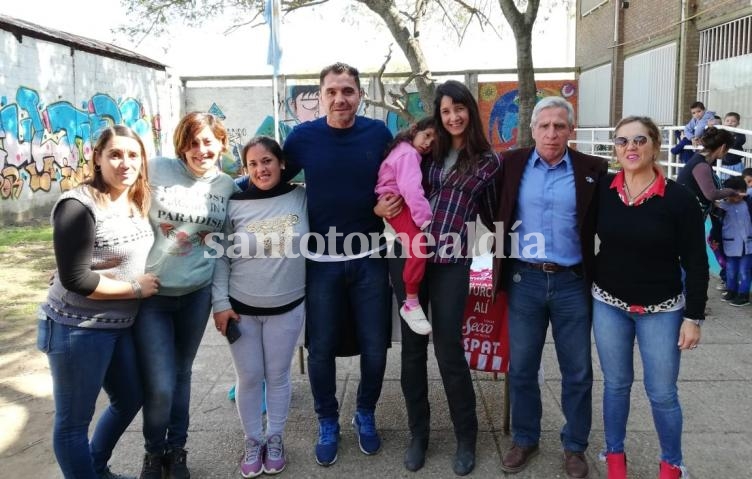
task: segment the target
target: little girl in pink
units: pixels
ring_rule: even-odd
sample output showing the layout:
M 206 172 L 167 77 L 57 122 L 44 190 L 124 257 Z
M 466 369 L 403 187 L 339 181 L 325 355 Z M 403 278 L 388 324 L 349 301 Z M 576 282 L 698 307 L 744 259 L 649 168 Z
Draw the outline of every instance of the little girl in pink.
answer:
M 425 270 L 426 256 L 425 241 L 413 241 L 430 224 L 432 216 L 431 208 L 422 188 L 421 160 L 423 156 L 431 151 L 435 134 L 435 125 L 432 117 L 427 117 L 420 120 L 409 128 L 398 133 L 386 154 L 386 158 L 381 165 L 375 190 L 379 197 L 388 194 L 400 195 L 404 201 L 404 206 L 398 215 L 387 220 L 399 237 L 407 254 L 403 275 L 406 294 L 405 304 L 400 308 L 400 314 L 412 331 L 418 334 L 426 335 L 431 332 L 431 326 L 418 300 L 418 294 Z

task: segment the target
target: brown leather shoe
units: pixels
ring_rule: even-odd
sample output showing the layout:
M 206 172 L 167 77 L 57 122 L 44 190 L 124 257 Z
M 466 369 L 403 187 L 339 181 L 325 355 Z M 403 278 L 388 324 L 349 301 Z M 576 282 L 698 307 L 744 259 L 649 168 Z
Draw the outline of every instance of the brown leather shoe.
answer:
M 574 479 L 582 479 L 588 477 L 589 469 L 585 456 L 583 452 L 574 452 L 564 450 L 564 467 L 567 477 Z
M 524 447 L 513 443 L 512 448 L 508 450 L 502 458 L 501 469 L 506 472 L 511 473 L 516 473 L 524 469 L 532 458 L 537 455 L 539 451 L 539 447 L 537 444 L 529 447 Z

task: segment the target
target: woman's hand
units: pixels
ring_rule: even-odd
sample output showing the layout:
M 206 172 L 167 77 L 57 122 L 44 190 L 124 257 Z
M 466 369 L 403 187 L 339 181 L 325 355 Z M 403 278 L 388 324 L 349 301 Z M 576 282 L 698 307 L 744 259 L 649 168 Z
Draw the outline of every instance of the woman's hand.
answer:
M 136 279 L 140 286 L 141 292 L 141 297 L 146 298 L 154 295 L 158 293 L 160 284 L 158 277 L 152 273 L 146 273 L 139 276 Z
M 701 334 L 701 327 L 689 321 L 682 321 L 682 324 L 680 328 L 678 345 L 680 350 L 695 349 L 700 342 Z
M 403 200 L 401 196 L 389 193 L 387 193 L 380 198 L 373 210 L 376 215 L 382 218 L 390 219 L 396 216 L 401 212 L 403 204 Z
M 216 329 L 224 336 L 226 335 L 226 331 L 227 325 L 229 320 L 239 321 L 240 317 L 233 309 L 229 309 L 222 311 L 213 313 L 213 316 Z

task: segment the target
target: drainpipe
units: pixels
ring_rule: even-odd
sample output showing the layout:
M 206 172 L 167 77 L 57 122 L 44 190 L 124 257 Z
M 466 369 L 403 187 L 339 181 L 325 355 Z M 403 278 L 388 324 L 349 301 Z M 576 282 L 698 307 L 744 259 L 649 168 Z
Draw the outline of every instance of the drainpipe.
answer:
M 678 69 L 676 94 L 676 108 L 675 117 L 673 123 L 676 125 L 680 124 L 684 115 L 686 110 L 685 105 L 686 86 L 685 77 L 685 71 L 687 67 L 687 54 L 686 41 L 687 24 L 686 20 L 687 6 L 687 0 L 680 0 L 681 17 L 680 30 L 678 49 Z
M 614 33 L 613 38 L 614 46 L 612 52 L 611 100 L 610 111 L 610 121 L 611 125 L 615 125 L 621 117 L 623 110 L 622 105 L 617 99 L 617 93 L 622 94 L 618 96 L 623 97 L 623 20 L 623 15 L 621 11 L 623 2 L 620 0 L 614 0 Z

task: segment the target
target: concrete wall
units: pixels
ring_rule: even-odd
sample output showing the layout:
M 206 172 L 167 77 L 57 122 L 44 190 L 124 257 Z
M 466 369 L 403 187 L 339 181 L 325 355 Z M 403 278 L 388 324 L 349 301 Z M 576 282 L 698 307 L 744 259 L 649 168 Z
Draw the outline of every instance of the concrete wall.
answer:
M 170 139 L 164 135 L 164 123 L 172 124 L 180 109 L 180 86 L 166 71 L 142 66 L 82 51 L 56 43 L 23 36 L 17 37 L 6 30 L 0 30 L 0 180 L 0 225 L 45 218 L 58 195 L 80 183 L 88 173 L 91 148 L 98 130 L 110 124 L 126 124 L 138 132 L 145 142 L 150 154 L 161 153 Z

